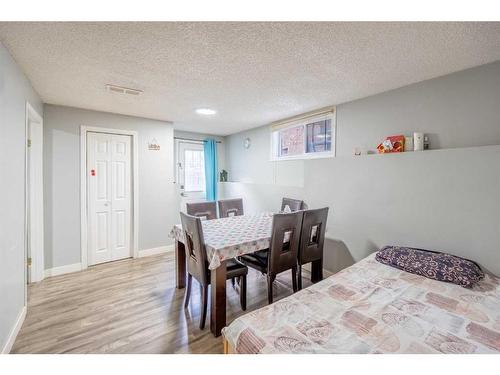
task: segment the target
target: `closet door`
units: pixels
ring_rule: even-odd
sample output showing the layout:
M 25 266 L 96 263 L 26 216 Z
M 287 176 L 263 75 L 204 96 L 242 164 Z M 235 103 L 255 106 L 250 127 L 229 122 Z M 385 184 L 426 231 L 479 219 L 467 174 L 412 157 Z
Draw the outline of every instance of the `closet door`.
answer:
M 131 257 L 131 201 L 132 197 L 131 190 L 131 136 L 88 132 L 87 137 L 87 180 L 88 202 L 88 266 L 106 262 Z

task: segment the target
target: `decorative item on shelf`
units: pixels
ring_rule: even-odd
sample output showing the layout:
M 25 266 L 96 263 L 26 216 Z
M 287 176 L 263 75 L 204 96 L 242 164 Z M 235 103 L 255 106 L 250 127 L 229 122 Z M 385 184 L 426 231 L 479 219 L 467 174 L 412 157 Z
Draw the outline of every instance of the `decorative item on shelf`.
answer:
M 220 182 L 227 182 L 227 179 L 228 175 L 227 171 L 223 169 L 220 173 Z
M 424 134 L 424 138 L 423 142 L 424 146 L 424 150 L 429 150 L 430 148 L 430 143 L 429 136 Z
M 405 136 L 405 140 L 404 149 L 405 152 L 414 151 L 413 137 L 411 136 Z
M 405 139 L 404 135 L 398 135 L 394 136 L 390 136 L 385 139 L 382 143 L 377 146 L 377 149 L 379 153 L 392 153 L 403 152 L 404 147 Z
M 424 149 L 424 134 L 420 132 L 414 132 L 413 137 L 414 147 L 414 151 L 423 151 Z
M 356 156 L 360 156 L 362 153 L 361 149 L 357 147 L 355 148 L 354 149 L 354 155 Z

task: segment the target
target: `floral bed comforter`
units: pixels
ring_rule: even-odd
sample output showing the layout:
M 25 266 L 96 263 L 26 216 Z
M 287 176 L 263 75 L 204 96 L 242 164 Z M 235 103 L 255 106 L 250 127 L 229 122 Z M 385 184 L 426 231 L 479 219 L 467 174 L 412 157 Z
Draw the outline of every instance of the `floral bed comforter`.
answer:
M 312 286 L 270 305 L 240 317 L 223 330 L 223 335 L 236 353 L 500 353 L 500 278 L 489 275 L 471 289 L 405 272 L 377 262 L 373 254 L 354 265 Z

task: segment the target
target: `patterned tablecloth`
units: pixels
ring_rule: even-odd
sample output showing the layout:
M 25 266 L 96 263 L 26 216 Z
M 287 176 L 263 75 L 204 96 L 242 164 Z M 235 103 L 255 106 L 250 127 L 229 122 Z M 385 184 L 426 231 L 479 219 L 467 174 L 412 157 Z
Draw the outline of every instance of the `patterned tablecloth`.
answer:
M 236 216 L 211 220 L 206 220 L 202 221 L 203 232 L 209 265 L 209 269 L 214 269 L 220 266 L 221 262 L 241 255 L 269 248 L 272 225 L 272 213 L 265 213 L 257 215 L 252 215 Z M 170 237 L 184 243 L 184 237 L 181 224 L 176 224 L 171 231 Z

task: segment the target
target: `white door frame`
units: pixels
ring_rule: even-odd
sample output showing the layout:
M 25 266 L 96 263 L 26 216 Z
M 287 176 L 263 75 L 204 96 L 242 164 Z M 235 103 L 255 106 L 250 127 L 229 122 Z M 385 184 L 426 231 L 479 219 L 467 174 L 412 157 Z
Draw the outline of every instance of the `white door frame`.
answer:
M 27 292 L 28 274 L 27 270 L 28 258 L 28 248 L 30 244 L 28 242 L 28 227 L 31 233 L 36 233 L 36 246 L 31 248 L 31 256 L 32 262 L 30 272 L 31 278 L 30 282 L 37 282 L 43 280 L 44 276 L 44 230 L 43 189 L 43 119 L 27 100 L 25 111 L 25 303 L 27 300 Z M 35 182 L 28 174 L 31 172 L 28 170 L 30 154 L 28 144 L 30 137 L 29 127 L 30 123 L 35 126 L 39 126 L 38 130 L 34 132 L 36 139 L 31 139 L 30 142 L 35 142 L 39 145 L 38 152 L 34 157 L 39 159 L 41 167 L 41 180 Z M 29 199 L 30 189 L 33 189 L 34 195 L 33 199 Z M 29 217 L 33 219 L 30 226 L 28 220 Z M 34 236 L 29 236 L 31 242 Z
M 90 132 L 131 136 L 132 140 L 132 219 L 131 244 L 133 252 L 133 258 L 138 258 L 138 231 L 139 227 L 138 222 L 139 217 L 138 213 L 139 208 L 138 189 L 138 133 L 135 131 L 96 127 L 91 127 L 82 125 L 80 128 L 80 180 L 81 184 L 80 188 L 81 196 L 81 268 L 85 270 L 88 266 L 88 237 L 87 196 L 87 133 Z

